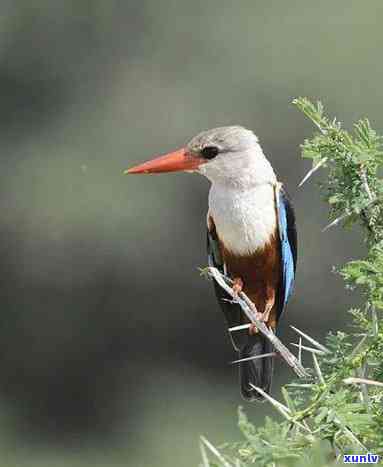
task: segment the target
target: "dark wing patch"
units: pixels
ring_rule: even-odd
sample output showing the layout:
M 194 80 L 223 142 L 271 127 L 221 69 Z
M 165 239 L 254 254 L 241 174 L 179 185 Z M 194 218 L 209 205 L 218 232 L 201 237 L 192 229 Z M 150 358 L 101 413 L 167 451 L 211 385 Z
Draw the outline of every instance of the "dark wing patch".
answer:
M 218 302 L 225 316 L 228 327 L 232 327 L 243 323 L 243 314 L 239 305 L 231 303 L 227 301 L 232 299 L 214 280 L 214 288 Z M 207 232 L 207 249 L 209 266 L 214 266 L 224 275 L 224 264 L 220 250 L 220 246 L 218 236 L 217 236 L 213 220 L 210 217 Z M 231 340 L 234 347 L 238 352 L 247 343 L 248 339 L 247 330 L 243 331 L 237 331 L 233 333 L 230 333 Z
M 295 223 L 295 214 L 291 203 L 285 190 L 281 187 L 277 187 L 276 190 L 277 210 L 278 218 L 279 234 L 281 245 L 281 252 L 282 272 L 278 315 L 281 315 L 293 290 L 294 284 L 297 259 L 297 235 Z

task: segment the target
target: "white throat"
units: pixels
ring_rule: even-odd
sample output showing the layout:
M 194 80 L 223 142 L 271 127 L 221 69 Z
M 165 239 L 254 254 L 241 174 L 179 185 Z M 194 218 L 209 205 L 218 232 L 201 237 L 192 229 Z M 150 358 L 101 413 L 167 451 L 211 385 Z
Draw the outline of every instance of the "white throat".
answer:
M 241 189 L 237 187 L 230 187 L 215 183 L 213 183 L 209 193 L 209 215 L 213 218 L 218 236 L 223 243 L 225 248 L 238 255 L 249 255 L 262 248 L 269 242 L 277 227 L 274 184 L 270 183 L 257 184 L 250 188 Z

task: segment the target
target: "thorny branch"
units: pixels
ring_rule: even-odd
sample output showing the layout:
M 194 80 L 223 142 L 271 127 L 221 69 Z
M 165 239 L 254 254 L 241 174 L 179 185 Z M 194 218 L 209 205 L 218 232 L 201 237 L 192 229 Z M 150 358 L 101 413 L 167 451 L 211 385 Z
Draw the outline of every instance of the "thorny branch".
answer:
M 240 292 L 236 295 L 231 286 L 233 282 L 230 278 L 221 274 L 218 269 L 211 267 L 207 267 L 207 274 L 212 278 L 232 297 L 233 301 L 239 305 L 244 313 L 251 323 L 255 324 L 259 332 L 263 334 L 272 344 L 278 353 L 294 371 L 298 377 L 302 378 L 311 376 L 309 374 L 299 361 L 266 325 L 263 321 L 258 320 L 256 316 L 257 310 L 255 306 L 244 292 Z

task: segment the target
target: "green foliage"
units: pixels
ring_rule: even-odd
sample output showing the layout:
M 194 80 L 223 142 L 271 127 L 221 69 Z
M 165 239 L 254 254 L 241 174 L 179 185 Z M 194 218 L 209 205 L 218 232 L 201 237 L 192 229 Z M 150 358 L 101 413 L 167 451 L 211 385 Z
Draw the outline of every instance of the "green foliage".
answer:
M 377 243 L 383 239 L 383 218 L 382 214 L 383 182 L 377 173 L 383 164 L 382 137 L 378 136 L 371 127 L 368 119 L 361 120 L 354 125 L 354 134 L 351 134 L 342 128 L 340 123 L 335 119 L 331 121 L 323 115 L 323 106 L 319 101 L 316 106 L 303 97 L 294 101 L 296 106 L 315 123 L 320 132 L 311 139 L 306 140 L 302 146 L 302 156 L 313 160 L 314 166 L 323 160 L 328 168 L 328 179 L 322 186 L 322 193 L 329 204 L 331 217 L 344 216 L 347 226 L 360 221 L 367 229 L 368 239 Z
M 357 286 L 361 287 L 367 299 L 369 299 L 372 305 L 381 310 L 383 309 L 383 251 L 382 244 L 378 244 L 373 246 L 365 260 L 351 261 L 342 268 L 341 273 L 351 288 Z
M 326 340 L 327 353 L 313 358 L 314 375 L 311 379 L 295 381 L 282 388 L 284 401 L 280 403 L 279 411 L 283 416 L 283 420 L 274 420 L 267 417 L 263 426 L 256 428 L 247 418 L 243 411 L 239 409 L 239 427 L 245 440 L 225 445 L 220 451 L 221 459 L 215 464 L 206 464 L 206 458 L 203 465 L 234 466 L 276 466 L 280 467 L 301 466 L 321 467 L 334 465 L 345 453 L 362 453 L 371 452 L 383 456 L 383 327 L 381 323 L 383 308 L 383 180 L 378 176 L 383 164 L 382 139 L 371 127 L 367 118 L 355 123 L 353 135 L 343 129 L 340 123 L 325 116 L 321 103 L 313 104 L 305 98 L 294 100 L 295 105 L 315 124 L 319 131 L 302 145 L 302 156 L 312 159 L 314 167 L 319 164 L 328 168 L 328 179 L 321 186 L 321 190 L 330 207 L 330 215 L 338 224 L 341 220 L 348 227 L 357 223 L 364 227 L 363 232 L 368 251 L 365 259 L 350 261 L 339 272 L 343 277 L 347 287 L 360 290 L 365 301 L 361 308 L 350 310 L 353 320 L 352 329 L 345 332 L 330 333 Z

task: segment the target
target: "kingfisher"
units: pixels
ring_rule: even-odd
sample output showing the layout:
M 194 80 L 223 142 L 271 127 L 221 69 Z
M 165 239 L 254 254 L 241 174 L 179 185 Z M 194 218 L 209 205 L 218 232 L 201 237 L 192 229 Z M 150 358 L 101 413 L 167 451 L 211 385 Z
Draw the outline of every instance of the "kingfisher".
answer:
M 207 225 L 207 250 L 209 264 L 232 279 L 234 294 L 244 292 L 254 304 L 257 310 L 257 317 L 275 332 L 294 286 L 297 257 L 297 236 L 294 211 L 290 200 L 283 186 L 279 181 L 270 163 L 264 154 L 257 137 L 252 131 L 240 126 L 225 126 L 204 131 L 196 136 L 184 147 L 126 170 L 126 174 L 152 174 L 181 171 L 199 173 L 208 178 L 211 183 L 208 200 Z M 240 392 L 244 399 L 249 401 L 264 399 L 251 385 L 257 386 L 270 394 L 273 371 L 273 357 L 253 358 L 273 353 L 272 345 L 248 320 L 237 303 L 214 281 L 215 293 L 229 329 L 246 323 L 250 326 L 235 332 L 229 332 L 234 349 L 239 353 Z

